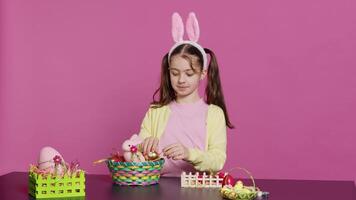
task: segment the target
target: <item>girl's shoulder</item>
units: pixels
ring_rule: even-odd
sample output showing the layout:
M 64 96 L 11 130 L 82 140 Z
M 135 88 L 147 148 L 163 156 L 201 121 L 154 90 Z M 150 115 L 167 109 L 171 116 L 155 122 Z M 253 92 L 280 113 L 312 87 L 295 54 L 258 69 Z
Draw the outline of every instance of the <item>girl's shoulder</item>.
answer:
M 164 105 L 154 104 L 150 104 L 149 107 L 150 110 L 163 110 L 168 108 L 168 105 Z
M 217 121 L 219 119 L 223 121 L 225 121 L 225 116 L 224 112 L 222 108 L 218 106 L 213 104 L 209 104 L 207 118 L 208 122 L 211 121 Z
M 167 105 L 163 105 L 163 106 L 156 104 L 150 104 L 149 108 L 147 112 L 147 113 L 151 114 L 155 114 L 164 113 L 169 111 L 169 106 Z
M 153 115 L 157 115 L 166 114 L 170 112 L 170 110 L 169 105 L 163 105 L 163 106 L 155 104 L 150 104 L 149 108 L 147 112 L 147 114 L 151 116 Z M 208 116 L 216 117 L 219 116 L 224 116 L 224 112 L 222 108 L 214 104 L 208 104 Z
M 214 104 L 209 104 L 208 107 L 208 112 L 211 113 L 219 114 L 224 113 L 222 108 Z

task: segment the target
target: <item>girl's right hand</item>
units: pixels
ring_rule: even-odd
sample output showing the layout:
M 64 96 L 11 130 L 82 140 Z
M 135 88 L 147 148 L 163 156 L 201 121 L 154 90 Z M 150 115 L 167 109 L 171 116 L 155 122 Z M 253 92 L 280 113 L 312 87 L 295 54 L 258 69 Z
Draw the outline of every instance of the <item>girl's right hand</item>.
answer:
M 145 138 L 141 145 L 142 145 L 143 150 L 143 154 L 146 155 L 150 152 L 156 152 L 158 150 L 158 146 L 159 140 L 158 138 L 151 136 L 153 137 L 149 137 Z

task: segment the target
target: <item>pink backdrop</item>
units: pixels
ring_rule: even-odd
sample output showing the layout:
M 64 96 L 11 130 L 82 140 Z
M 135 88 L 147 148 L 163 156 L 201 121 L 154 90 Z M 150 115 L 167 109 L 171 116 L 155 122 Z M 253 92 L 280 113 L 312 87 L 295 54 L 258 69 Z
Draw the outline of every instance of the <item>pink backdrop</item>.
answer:
M 158 86 L 161 57 L 173 44 L 170 31 L 172 12 L 179 11 L 185 18 L 190 11 L 195 11 L 201 26 L 201 44 L 214 50 L 218 57 L 225 96 L 231 119 L 237 128 L 228 132 L 228 159 L 225 170 L 237 165 L 246 167 L 258 178 L 287 179 L 321 179 L 356 180 L 356 147 L 355 143 L 356 95 L 356 26 L 355 1 L 250 1 L 169 1 L 165 0 L 149 1 L 86 1 L 40 0 L 34 1 L 2 0 L 0 7 L 0 94 L 1 128 L 0 137 L 0 174 L 16 171 L 26 171 L 31 163 L 35 163 L 41 146 L 50 145 L 59 150 L 67 161 L 78 159 L 84 169 L 91 173 L 109 173 L 104 165 L 93 166 L 91 161 L 108 156 L 113 147 L 119 147 L 124 138 L 138 131 L 154 90 Z

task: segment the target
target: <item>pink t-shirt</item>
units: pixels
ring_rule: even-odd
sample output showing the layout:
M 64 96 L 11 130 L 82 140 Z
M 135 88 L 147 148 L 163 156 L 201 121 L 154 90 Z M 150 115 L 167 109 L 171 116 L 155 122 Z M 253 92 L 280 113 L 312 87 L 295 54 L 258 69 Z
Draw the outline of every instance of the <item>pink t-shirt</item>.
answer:
M 171 111 L 165 130 L 159 141 L 159 146 L 160 152 L 165 147 L 172 144 L 176 143 L 180 143 L 189 148 L 197 148 L 201 150 L 205 150 L 206 136 L 206 120 L 207 116 L 208 106 L 202 98 L 197 101 L 192 103 L 178 103 L 174 101 L 169 104 L 169 107 Z M 189 163 L 185 161 L 181 160 L 174 160 L 166 158 L 164 166 L 162 170 L 162 176 L 180 176 L 183 171 L 188 172 L 194 172 L 196 171 L 193 166 Z

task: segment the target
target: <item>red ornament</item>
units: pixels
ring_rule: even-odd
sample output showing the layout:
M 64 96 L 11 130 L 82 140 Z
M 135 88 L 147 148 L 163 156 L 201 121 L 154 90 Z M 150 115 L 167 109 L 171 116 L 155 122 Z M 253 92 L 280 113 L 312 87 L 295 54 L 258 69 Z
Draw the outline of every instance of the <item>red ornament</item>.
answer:
M 138 150 L 136 146 L 131 146 L 130 150 L 132 153 L 136 153 Z
M 113 156 L 112 159 L 113 161 L 118 162 L 124 162 L 125 161 L 123 156 L 117 155 L 115 156 Z
M 224 178 L 225 177 L 225 173 L 224 172 L 220 172 L 217 174 L 219 178 Z
M 117 151 L 118 152 L 115 152 L 111 153 L 111 155 L 110 159 L 115 162 L 124 162 L 125 161 L 123 156 Z
M 223 179 L 222 186 L 223 188 L 226 184 L 227 185 L 233 186 L 234 184 L 234 179 L 231 175 L 227 174 Z

